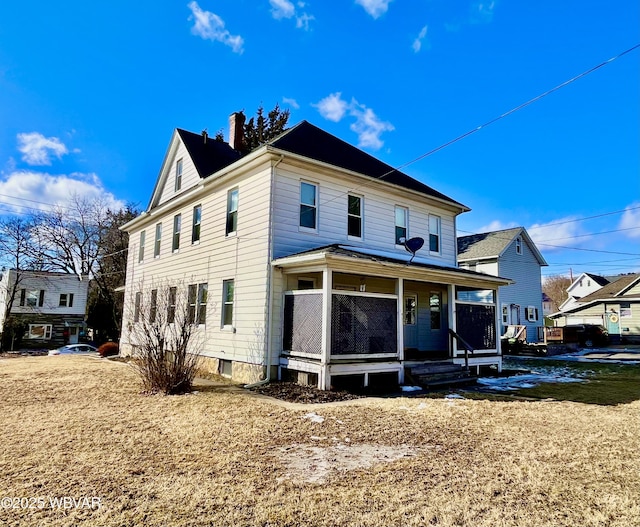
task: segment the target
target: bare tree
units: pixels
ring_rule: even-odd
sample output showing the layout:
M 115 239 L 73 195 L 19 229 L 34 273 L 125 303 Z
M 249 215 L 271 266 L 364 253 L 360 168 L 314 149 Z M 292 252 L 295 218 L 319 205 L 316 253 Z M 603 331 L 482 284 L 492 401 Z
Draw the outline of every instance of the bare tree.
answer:
M 11 217 L 0 220 L 0 263 L 2 270 L 0 280 L 7 280 L 7 289 L 2 317 L 2 326 L 0 330 L 3 348 L 9 345 L 13 346 L 15 339 L 21 337 L 20 333 L 24 331 L 23 324 L 13 319 L 10 315 L 24 275 L 24 271 L 33 269 L 37 266 L 33 258 L 33 241 L 34 225 L 31 220 L 20 217 Z
M 552 275 L 544 278 L 543 283 L 543 292 L 551 299 L 553 306 L 552 305 L 554 311 L 558 311 L 560 306 L 568 297 L 567 289 L 572 283 L 569 277 L 561 275 Z
M 206 307 L 207 297 L 206 284 L 200 284 L 194 291 L 192 287 L 172 286 L 165 283 L 139 288 L 127 306 L 130 323 L 128 325 L 129 339 L 135 349 L 132 363 L 142 381 L 145 391 L 149 393 L 179 394 L 191 391 L 193 381 L 199 368 L 204 335 L 198 325 L 206 319 Z

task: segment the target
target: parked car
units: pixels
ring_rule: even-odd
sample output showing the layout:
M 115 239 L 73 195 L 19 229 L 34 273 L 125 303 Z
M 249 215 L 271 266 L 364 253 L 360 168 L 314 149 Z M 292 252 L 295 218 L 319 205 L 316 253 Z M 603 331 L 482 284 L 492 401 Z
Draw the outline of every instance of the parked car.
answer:
M 91 345 L 87 344 L 71 344 L 55 349 L 49 351 L 48 355 L 51 356 L 69 354 L 74 354 L 93 353 L 97 351 L 97 348 Z
M 581 324 L 573 326 L 566 326 L 565 329 L 570 328 L 575 328 L 577 340 L 580 346 L 588 347 L 589 348 L 595 346 L 605 346 L 609 344 L 609 334 L 605 327 L 601 325 L 591 324 Z

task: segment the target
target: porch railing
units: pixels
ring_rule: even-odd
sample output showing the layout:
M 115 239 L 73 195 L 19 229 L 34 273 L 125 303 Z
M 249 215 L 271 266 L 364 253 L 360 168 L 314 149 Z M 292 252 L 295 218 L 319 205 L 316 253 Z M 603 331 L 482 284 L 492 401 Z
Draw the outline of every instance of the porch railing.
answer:
M 468 373 L 469 369 L 468 360 L 468 355 L 470 351 L 471 354 L 475 353 L 473 347 L 461 336 L 453 330 L 454 329 L 449 328 L 449 333 L 451 337 L 451 340 L 455 339 L 464 349 L 465 369 Z

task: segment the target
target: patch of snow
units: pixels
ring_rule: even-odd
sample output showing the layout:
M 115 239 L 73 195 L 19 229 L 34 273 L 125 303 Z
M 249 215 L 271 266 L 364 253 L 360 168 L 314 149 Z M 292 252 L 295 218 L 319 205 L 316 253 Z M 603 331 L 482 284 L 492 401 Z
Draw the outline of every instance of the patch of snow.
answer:
M 418 386 L 401 386 L 401 391 L 404 392 L 409 392 L 418 391 L 422 390 L 422 388 Z
M 325 418 L 319 415 L 314 412 L 310 412 L 301 417 L 304 419 L 308 419 L 312 422 L 316 423 L 320 423 L 324 422 Z
M 459 394 L 453 393 L 455 394 L 447 394 L 445 397 L 445 399 L 462 399 L 464 400 L 465 398 Z
M 542 383 L 559 383 L 586 382 L 586 379 L 577 376 L 567 368 L 550 368 L 547 370 L 555 370 L 546 372 L 533 372 L 529 374 L 521 374 L 505 377 L 482 377 L 478 379 L 478 383 L 493 390 L 500 391 L 510 391 L 528 388 L 532 388 Z

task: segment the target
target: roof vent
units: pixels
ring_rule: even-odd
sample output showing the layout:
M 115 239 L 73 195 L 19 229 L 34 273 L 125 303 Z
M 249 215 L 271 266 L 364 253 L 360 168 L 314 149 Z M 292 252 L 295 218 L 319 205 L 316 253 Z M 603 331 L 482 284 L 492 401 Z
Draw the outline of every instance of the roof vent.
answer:
M 204 143 L 206 144 L 208 139 L 208 134 L 207 129 L 203 129 L 205 130 L 202 130 L 202 135 Z

